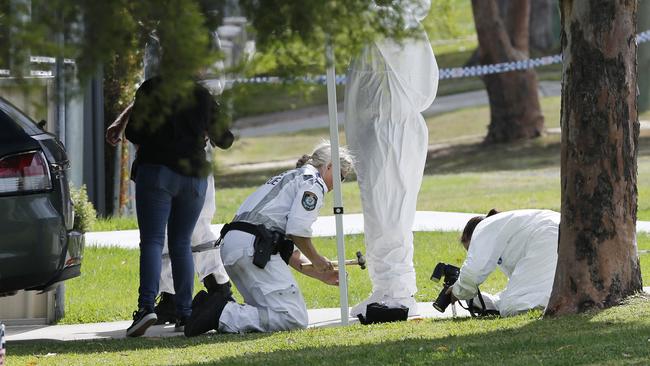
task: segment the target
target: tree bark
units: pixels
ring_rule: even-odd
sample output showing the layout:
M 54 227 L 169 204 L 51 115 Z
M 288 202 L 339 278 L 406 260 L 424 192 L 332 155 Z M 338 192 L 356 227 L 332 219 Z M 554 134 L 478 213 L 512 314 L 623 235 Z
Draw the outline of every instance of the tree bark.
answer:
M 483 79 L 486 86 L 490 103 L 491 117 L 487 135 L 484 142 L 489 144 L 496 143 L 505 143 L 518 140 L 534 138 L 540 136 L 543 130 L 544 119 L 541 110 L 538 95 L 536 73 L 532 70 L 485 75 Z M 472 6 L 479 43 L 479 57 L 482 64 L 501 63 L 529 59 L 528 41 L 529 33 L 530 0 L 519 0 L 501 4 L 494 0 L 472 0 Z M 506 22 L 502 16 L 499 7 L 504 5 L 508 6 Z
M 561 160 L 561 221 L 556 276 L 546 315 L 569 314 L 610 307 L 619 303 L 625 297 L 643 289 L 636 243 L 637 187 L 637 151 L 639 131 L 636 94 L 637 86 L 636 54 L 637 48 L 635 43 L 637 2 L 616 0 L 588 1 L 561 0 L 562 45 L 564 60 L 561 121 L 562 137 Z

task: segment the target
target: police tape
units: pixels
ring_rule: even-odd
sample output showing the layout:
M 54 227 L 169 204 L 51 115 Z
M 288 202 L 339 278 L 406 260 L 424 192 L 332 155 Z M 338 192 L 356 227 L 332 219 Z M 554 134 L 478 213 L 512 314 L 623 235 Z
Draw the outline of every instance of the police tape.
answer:
M 475 77 L 494 74 L 525 70 L 556 64 L 562 63 L 562 54 L 554 55 L 531 59 L 522 60 L 502 63 L 453 68 L 445 68 L 439 70 L 439 79 L 442 80 L 469 77 Z M 248 84 L 277 83 L 301 81 L 307 83 L 326 84 L 326 75 L 319 75 L 317 76 L 296 78 L 288 79 L 290 78 L 268 77 L 240 78 L 226 81 L 227 83 L 234 84 Z M 637 34 L 636 39 L 638 45 L 646 42 L 650 42 L 650 29 L 641 33 Z M 345 84 L 345 76 L 336 76 L 336 85 Z

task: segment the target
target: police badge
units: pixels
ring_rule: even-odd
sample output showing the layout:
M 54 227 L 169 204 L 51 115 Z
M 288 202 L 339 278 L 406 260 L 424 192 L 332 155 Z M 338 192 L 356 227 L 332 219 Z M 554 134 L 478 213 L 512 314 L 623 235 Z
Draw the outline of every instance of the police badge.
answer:
M 301 202 L 305 210 L 310 211 L 314 210 L 317 204 L 317 197 L 314 193 L 307 191 L 305 191 Z

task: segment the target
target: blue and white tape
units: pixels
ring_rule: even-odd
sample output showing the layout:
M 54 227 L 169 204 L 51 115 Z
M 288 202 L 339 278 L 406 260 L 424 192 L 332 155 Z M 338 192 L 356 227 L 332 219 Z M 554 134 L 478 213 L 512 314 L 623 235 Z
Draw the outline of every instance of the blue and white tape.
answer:
M 469 77 L 476 77 L 486 75 L 516 71 L 524 70 L 562 63 L 562 54 L 524 60 L 503 63 L 465 67 L 439 69 L 439 80 Z M 294 80 L 318 84 L 326 84 L 326 79 L 325 75 L 320 75 L 293 79 L 282 79 L 278 77 L 269 77 L 241 78 L 227 81 L 232 84 L 245 83 L 251 84 L 268 83 L 277 83 L 286 82 Z M 650 41 L 650 30 L 637 34 L 636 39 L 638 45 Z M 336 85 L 345 84 L 345 76 L 341 75 L 336 77 Z

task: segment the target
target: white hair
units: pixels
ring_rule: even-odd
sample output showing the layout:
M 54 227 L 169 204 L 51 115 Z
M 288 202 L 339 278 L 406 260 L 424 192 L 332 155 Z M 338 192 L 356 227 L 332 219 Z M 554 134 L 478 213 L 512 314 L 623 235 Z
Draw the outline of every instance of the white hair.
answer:
M 332 153 L 330 141 L 323 141 L 315 147 L 311 155 L 304 155 L 296 162 L 296 167 L 300 167 L 308 163 L 318 169 L 329 164 L 332 160 Z M 350 173 L 353 169 L 354 164 L 352 156 L 346 147 L 339 147 L 339 154 L 341 169 L 341 173 L 345 176 Z

